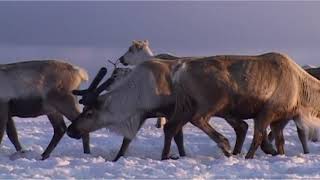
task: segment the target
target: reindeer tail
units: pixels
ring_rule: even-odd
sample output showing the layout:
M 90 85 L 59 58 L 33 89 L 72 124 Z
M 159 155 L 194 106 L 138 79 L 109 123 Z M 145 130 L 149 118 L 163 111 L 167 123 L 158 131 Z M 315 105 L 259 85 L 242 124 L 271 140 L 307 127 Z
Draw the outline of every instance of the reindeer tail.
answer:
M 80 76 L 82 81 L 88 81 L 89 80 L 89 76 L 86 70 L 82 68 L 77 66 L 73 66 L 76 71 Z

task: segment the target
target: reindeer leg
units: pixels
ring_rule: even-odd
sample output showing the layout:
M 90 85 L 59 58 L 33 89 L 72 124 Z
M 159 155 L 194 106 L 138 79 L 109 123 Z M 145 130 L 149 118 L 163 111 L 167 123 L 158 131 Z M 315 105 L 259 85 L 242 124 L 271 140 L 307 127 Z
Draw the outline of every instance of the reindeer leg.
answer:
M 48 158 L 53 150 L 59 142 L 63 136 L 67 128 L 64 122 L 63 117 L 63 116 L 57 113 L 53 113 L 48 115 L 47 115 L 49 120 L 52 125 L 54 130 L 54 134 L 48 146 L 45 150 L 43 154 L 42 155 L 42 160 L 44 160 Z
M 279 155 L 285 154 L 284 148 L 284 144 L 283 129 L 285 125 L 280 121 L 281 122 L 272 123 L 271 126 L 270 126 L 275 138 L 275 142 L 277 149 L 277 154 L 281 154 Z
M 274 135 L 273 131 L 270 131 L 268 135 L 268 141 L 271 143 L 274 139 L 275 138 Z
M 184 147 L 183 133 L 183 129 L 181 129 L 174 137 L 175 142 L 178 148 L 179 154 L 181 157 L 186 156 L 185 150 Z
M 91 153 L 90 148 L 90 138 L 89 134 L 86 134 L 82 136 L 83 150 L 85 154 L 90 154 Z
M 121 147 L 116 157 L 113 161 L 114 162 L 116 162 L 120 157 L 124 156 L 125 153 L 128 147 L 132 140 L 125 137 L 124 136 L 123 141 Z M 141 118 L 143 119 L 140 119 L 139 130 L 143 124 L 145 120 L 146 119 Z
M 308 142 L 307 144 L 308 138 L 306 132 L 306 131 L 308 127 L 306 127 L 300 119 L 295 118 L 294 121 L 296 125 L 298 136 L 303 148 L 304 153 L 307 154 L 310 152 L 308 146 Z
M 3 138 L 4 132 L 5 130 L 6 132 L 6 127 L 8 119 L 8 107 L 7 103 L 0 102 L 0 115 L 1 119 L 0 124 L 0 145 L 1 143 Z
M 309 130 L 308 139 L 312 141 L 313 142 L 318 142 L 319 140 L 319 129 L 317 128 L 311 127 L 313 128 L 309 128 Z
M 166 121 L 166 118 L 162 117 L 158 117 L 160 118 L 157 118 L 156 127 L 158 128 L 162 128 L 164 125 Z
M 207 118 L 197 118 L 193 120 L 192 121 L 191 123 L 202 130 L 204 132 L 214 141 L 218 144 L 219 147 L 223 152 L 225 156 L 230 157 L 231 155 L 230 150 L 231 148 L 228 139 L 214 129 L 209 123 L 209 118 L 205 117 Z
M 273 155 L 277 155 L 277 151 L 273 148 L 273 146 L 270 142 L 268 138 L 269 138 L 267 134 L 266 133 L 263 137 L 263 138 L 260 148 L 261 146 L 261 149 L 264 153 Z
M 267 111 L 262 113 L 255 119 L 254 120 L 254 137 L 249 150 L 246 156 L 244 157 L 247 159 L 252 159 L 254 156 L 255 152 L 260 145 L 261 145 L 263 140 L 268 142 L 267 139 L 266 129 L 272 120 L 272 119 L 269 118 L 270 116 Z
M 171 142 L 174 136 L 175 136 L 179 133 L 180 133 L 177 137 L 177 141 L 179 142 L 176 142 L 179 149 L 179 154 L 181 150 L 181 152 L 183 156 L 184 150 L 179 148 L 183 147 L 183 139 L 180 138 L 183 137 L 182 128 L 187 122 L 188 121 L 183 121 L 173 120 L 168 122 L 164 125 L 164 128 L 165 139 L 164 144 L 164 148 L 163 148 L 161 160 L 174 159 L 174 160 L 178 159 L 177 157 L 173 157 L 169 155 L 170 152 Z
M 233 154 L 236 155 L 240 153 L 241 153 L 241 151 L 243 144 L 245 140 L 246 135 L 248 128 L 248 124 L 242 120 L 231 118 L 226 118 L 226 121 L 232 126 L 236 133 L 236 143 L 234 147 Z
M 128 147 L 132 140 L 124 137 L 123 140 L 121 147 L 117 155 L 113 161 L 114 162 L 116 162 L 120 157 L 124 156 L 125 153 Z
M 50 97 L 50 101 L 51 103 L 57 110 L 59 112 L 71 121 L 72 121 L 76 119 L 80 113 L 78 108 L 78 104 L 76 102 L 76 98 L 71 94 L 66 94 L 62 95 L 61 93 L 56 93 L 56 94 L 52 96 L 53 98 Z M 88 154 L 90 153 L 89 134 L 89 133 L 85 135 L 84 134 L 82 138 L 84 153 Z
M 16 150 L 17 151 L 21 151 L 22 149 L 22 147 L 18 139 L 18 136 L 14 121 L 13 121 L 12 117 L 8 117 L 7 128 L 6 133 L 7 131 L 7 135 L 9 139 L 14 146 Z

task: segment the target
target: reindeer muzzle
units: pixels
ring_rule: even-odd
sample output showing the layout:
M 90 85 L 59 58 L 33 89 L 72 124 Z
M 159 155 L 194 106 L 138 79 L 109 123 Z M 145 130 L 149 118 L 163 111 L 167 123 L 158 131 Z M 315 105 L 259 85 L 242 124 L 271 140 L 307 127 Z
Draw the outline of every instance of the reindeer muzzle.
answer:
M 67 129 L 67 135 L 72 138 L 76 139 L 80 139 L 82 137 L 81 133 L 78 133 L 80 132 L 75 131 L 72 125 L 72 123 Z

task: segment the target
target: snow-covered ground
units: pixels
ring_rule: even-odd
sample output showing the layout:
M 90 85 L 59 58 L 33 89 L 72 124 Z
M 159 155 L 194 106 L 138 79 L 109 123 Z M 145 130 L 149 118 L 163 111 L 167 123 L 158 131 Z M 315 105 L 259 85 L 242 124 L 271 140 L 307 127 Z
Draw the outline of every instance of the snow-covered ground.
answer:
M 177 160 L 160 161 L 160 157 L 163 144 L 163 131 L 154 127 L 155 119 L 148 120 L 130 146 L 128 151 L 125 157 L 116 162 L 109 161 L 116 155 L 122 141 L 121 137 L 104 129 L 98 131 L 91 134 L 91 139 L 92 155 L 86 155 L 82 153 L 82 145 L 81 140 L 74 140 L 65 135 L 51 155 L 49 159 L 43 161 L 39 160 L 40 155 L 48 144 L 53 133 L 50 123 L 43 115 L 42 117 L 31 119 L 23 119 L 15 118 L 21 143 L 28 151 L 23 155 L 15 153 L 14 148 L 5 135 L 0 148 L 0 178 L 56 178 L 167 178 L 193 178 L 197 179 L 220 178 L 320 178 L 320 143 L 309 143 L 311 153 L 307 155 L 302 154 L 302 148 L 297 136 L 295 126 L 291 122 L 285 131 L 286 147 L 285 145 L 286 156 L 279 156 L 273 157 L 265 154 L 259 149 L 254 160 L 245 160 L 244 156 L 247 151 L 252 139 L 252 121 L 249 120 L 250 127 L 244 147 L 243 154 L 229 158 L 224 157 L 222 153 L 214 142 L 209 139 L 203 132 L 189 124 L 184 127 L 185 139 L 185 145 L 188 156 Z M 233 145 L 235 140 L 235 135 L 230 126 L 220 119 L 212 119 L 211 124 L 228 138 Z M 172 153 L 177 154 L 177 150 L 173 142 L 172 149 Z

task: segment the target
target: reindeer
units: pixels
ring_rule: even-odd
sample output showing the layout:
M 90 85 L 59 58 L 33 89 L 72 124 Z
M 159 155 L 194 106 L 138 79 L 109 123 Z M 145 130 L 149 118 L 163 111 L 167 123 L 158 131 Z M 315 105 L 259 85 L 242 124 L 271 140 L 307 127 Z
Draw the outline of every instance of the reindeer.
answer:
M 318 142 L 319 140 L 319 129 L 317 128 L 309 128 L 309 132 L 308 136 L 309 140 L 310 140 L 314 142 Z M 307 72 L 319 80 L 320 80 L 320 67 L 311 67 L 307 68 L 304 68 Z
M 173 79 L 177 95 L 176 110 L 167 124 L 167 129 L 165 135 L 165 143 L 162 155 L 166 156 L 170 150 L 171 139 L 180 128 L 187 122 L 191 122 L 200 126 L 206 126 L 209 117 L 216 116 L 224 118 L 230 116 L 246 119 L 254 118 L 254 138 L 246 157 L 252 159 L 256 150 L 266 138 L 266 128 L 270 125 L 275 137 L 277 149 L 279 154 L 283 154 L 284 150 L 283 146 L 284 142 L 283 133 L 283 129 L 289 120 L 293 119 L 297 124 L 299 136 L 304 138 L 305 136 L 302 126 L 307 125 L 312 127 L 320 125 L 320 83 L 317 79 L 310 75 L 287 56 L 279 53 L 269 53 L 256 56 L 219 56 L 209 57 L 192 61 L 185 61 L 181 63 L 173 75 Z
M 148 61 L 155 60 L 153 53 L 149 45 L 149 42 L 145 40 L 146 41 L 133 41 L 127 52 L 119 59 L 122 64 L 125 65 L 135 66 L 141 63 Z M 155 57 L 158 59 L 175 60 L 179 60 L 186 59 L 193 60 L 203 58 L 201 57 L 179 57 L 168 54 L 160 54 Z M 307 138 L 313 141 L 318 141 L 318 128 L 309 128 L 306 126 L 302 126 L 306 129 L 303 130 L 309 132 Z M 310 74 L 320 80 L 320 68 L 317 68 L 309 66 L 303 66 L 304 69 Z M 303 147 L 303 150 L 305 154 L 309 153 L 309 149 L 307 143 L 306 137 L 302 136 L 299 136 Z M 240 129 L 241 132 L 238 134 L 243 134 L 243 132 L 246 132 L 248 127 L 247 123 L 244 122 L 239 125 L 240 127 L 234 130 L 236 131 Z M 161 127 L 166 121 L 166 119 L 162 117 L 163 118 L 158 118 L 156 127 Z M 241 152 L 240 146 L 236 146 L 234 153 L 235 155 Z M 270 131 L 269 137 L 269 141 L 273 141 L 273 136 Z M 297 131 L 301 131 L 303 129 L 297 127 Z M 233 124 L 237 124 L 235 122 L 240 120 L 234 120 Z M 238 138 L 239 144 L 243 143 Z M 304 133 L 297 133 L 300 135 L 304 135 Z M 236 137 L 241 137 L 240 135 Z M 243 140 L 244 142 L 244 137 Z M 268 152 L 270 151 L 265 151 Z
M 303 133 L 307 133 L 308 138 L 310 140 L 314 142 L 315 142 L 319 141 L 319 132 L 318 128 L 314 128 L 304 125 L 299 129 L 298 127 L 297 130 L 298 132 L 301 128 L 304 129 L 305 132 Z M 319 67 L 315 67 L 307 65 L 305 65 L 301 67 L 311 75 L 319 80 L 320 80 L 320 69 Z M 309 149 L 307 145 L 307 138 L 299 136 L 299 138 L 301 142 L 303 145 L 303 149 L 305 154 L 307 154 L 309 153 Z M 274 137 L 272 132 L 270 132 L 268 136 L 269 141 L 273 141 Z
M 81 114 L 68 128 L 67 133 L 70 137 L 78 139 L 82 137 L 82 135 L 105 127 L 115 131 L 124 136 L 123 144 L 114 161 L 123 156 L 131 141 L 147 118 L 163 116 L 169 118 L 172 113 L 176 99 L 175 94 L 172 90 L 172 83 L 170 75 L 177 62 L 175 61 L 157 60 L 159 61 L 150 61 L 140 64 L 132 71 L 130 76 L 128 76 L 120 83 L 110 91 L 97 97 L 95 103 L 85 109 Z M 213 129 L 211 134 L 207 134 L 216 141 L 226 156 L 230 156 L 230 146 L 228 140 L 222 135 Z M 185 156 L 185 153 L 183 145 L 183 138 L 182 129 L 180 129 L 174 138 L 178 148 L 180 156 Z M 176 158 L 169 155 L 161 159 Z M 97 89 L 101 87 L 100 85 Z
M 131 141 L 144 122 L 146 118 L 163 116 L 167 118 L 171 116 L 176 100 L 176 94 L 173 90 L 171 75 L 177 65 L 181 61 L 156 60 L 145 62 L 137 66 L 129 76 L 106 94 L 98 96 L 94 102 L 90 104 L 72 124 L 68 127 L 67 134 L 73 138 L 81 138 L 82 135 L 105 127 L 120 133 L 124 138 L 122 145 L 114 161 L 118 160 L 119 157 L 123 156 Z M 230 146 L 228 140 L 214 129 L 208 123 L 206 127 L 194 124 L 201 129 L 212 139 L 216 142 L 226 156 L 230 156 Z M 178 148 L 180 156 L 185 156 L 183 144 L 183 135 L 181 127 L 174 138 Z M 239 149 L 241 150 L 245 136 L 247 127 L 236 131 L 237 136 L 237 140 L 234 153 Z M 238 121 L 231 116 L 226 118 L 227 122 L 231 124 L 235 129 L 239 127 L 239 123 L 243 123 L 243 121 Z M 270 144 L 264 143 L 263 149 L 266 153 L 275 154 L 275 152 Z M 97 94 L 101 93 L 104 85 L 104 83 L 93 91 Z M 167 154 L 162 156 L 163 159 L 173 158 Z M 164 132 L 167 134 L 167 127 Z M 98 86 L 95 81 L 94 86 Z
M 1 118 L 0 129 L 0 142 L 1 142 L 5 129 L 10 140 L 18 151 L 22 151 L 22 147 L 21 147 L 12 117 L 35 117 L 46 114 L 54 130 L 54 134 L 48 146 L 45 150 L 42 155 L 43 160 L 49 157 L 50 154 L 56 146 L 66 131 L 66 126 L 64 122 L 63 116 L 72 121 L 80 114 L 79 108 L 75 96 L 72 95 L 71 91 L 78 88 L 81 82 L 88 80 L 88 75 L 85 70 L 67 63 L 54 60 L 45 60 L 41 61 L 31 61 L 0 65 L 0 80 L 5 86 L 1 87 L 2 92 L 0 96 L 0 114 Z M 85 153 L 90 153 L 89 140 L 89 134 L 83 135 L 83 147 Z

